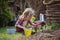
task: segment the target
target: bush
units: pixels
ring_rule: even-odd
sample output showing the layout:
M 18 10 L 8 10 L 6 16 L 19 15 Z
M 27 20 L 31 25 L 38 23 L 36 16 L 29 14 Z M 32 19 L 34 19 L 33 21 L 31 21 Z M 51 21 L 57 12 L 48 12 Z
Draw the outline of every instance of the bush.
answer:
M 46 28 L 48 29 L 55 29 L 60 28 L 60 23 L 54 23 L 50 25 L 47 25 Z
M 13 19 L 13 13 L 9 10 L 8 1 L 9 0 L 0 0 L 0 6 L 1 4 L 0 9 L 1 9 L 0 18 L 0 27 L 5 26 L 6 26 L 7 23 Z
M 53 29 L 60 28 L 60 24 L 59 23 L 55 23 L 51 25 L 51 29 Z

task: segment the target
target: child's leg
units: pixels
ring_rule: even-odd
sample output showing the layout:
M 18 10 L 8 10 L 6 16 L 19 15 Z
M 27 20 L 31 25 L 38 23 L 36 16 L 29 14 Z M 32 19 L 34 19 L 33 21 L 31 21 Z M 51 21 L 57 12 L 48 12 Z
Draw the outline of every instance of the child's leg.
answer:
M 20 32 L 20 28 L 18 27 L 16 27 L 16 32 Z
M 16 27 L 16 32 L 18 32 L 23 34 L 24 32 L 24 30 L 22 28 Z
M 20 33 L 24 34 L 24 31 L 21 27 L 20 29 Z

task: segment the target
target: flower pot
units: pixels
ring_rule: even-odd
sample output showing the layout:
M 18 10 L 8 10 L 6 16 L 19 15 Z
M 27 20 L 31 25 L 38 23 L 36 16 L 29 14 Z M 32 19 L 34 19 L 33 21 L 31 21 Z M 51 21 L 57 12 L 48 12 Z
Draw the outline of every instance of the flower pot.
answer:
M 24 32 L 25 36 L 28 36 L 26 37 L 31 36 L 32 30 L 30 29 L 25 29 Z

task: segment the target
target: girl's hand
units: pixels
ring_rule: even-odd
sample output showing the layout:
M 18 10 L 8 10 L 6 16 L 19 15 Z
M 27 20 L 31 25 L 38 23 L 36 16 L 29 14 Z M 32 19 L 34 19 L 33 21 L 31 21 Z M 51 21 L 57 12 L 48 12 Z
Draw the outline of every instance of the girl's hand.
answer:
M 36 24 L 32 24 L 35 26 L 36 26 Z
M 24 30 L 27 28 L 23 27 Z

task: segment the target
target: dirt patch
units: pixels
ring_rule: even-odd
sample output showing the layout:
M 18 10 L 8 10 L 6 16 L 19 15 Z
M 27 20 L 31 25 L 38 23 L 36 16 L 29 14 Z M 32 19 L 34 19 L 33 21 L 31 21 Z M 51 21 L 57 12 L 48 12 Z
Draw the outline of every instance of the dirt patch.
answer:
M 23 35 L 22 35 L 18 37 L 17 36 L 15 40 L 60 40 L 60 27 L 59 29 L 51 30 L 45 30 L 42 32 L 34 33 L 36 34 L 29 36 L 31 37 L 26 37 Z

